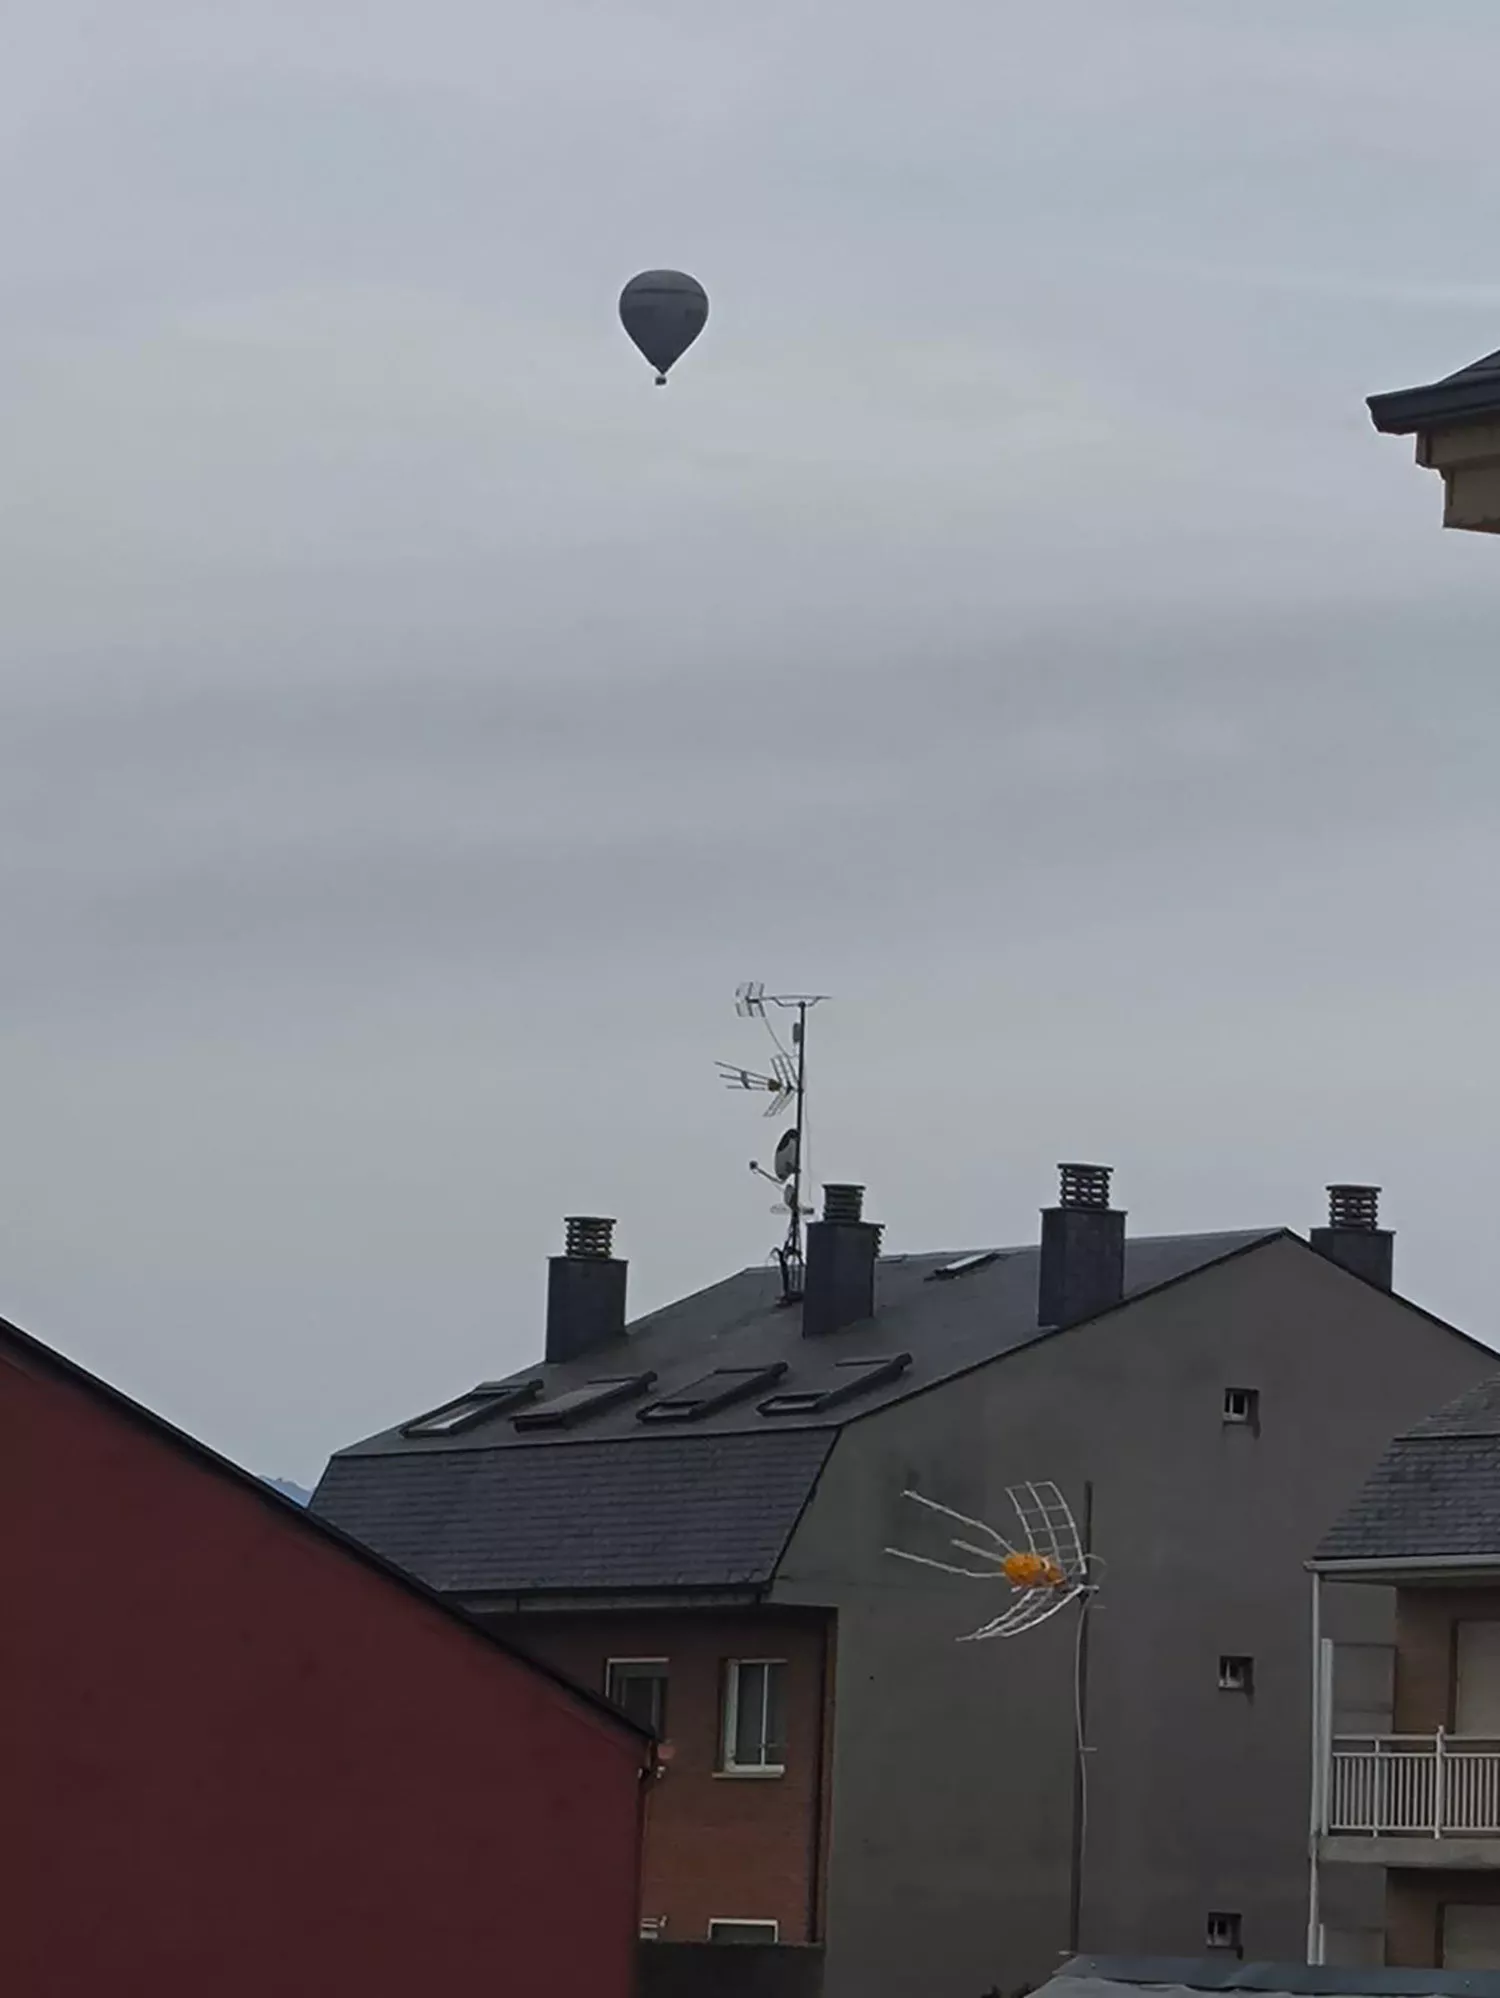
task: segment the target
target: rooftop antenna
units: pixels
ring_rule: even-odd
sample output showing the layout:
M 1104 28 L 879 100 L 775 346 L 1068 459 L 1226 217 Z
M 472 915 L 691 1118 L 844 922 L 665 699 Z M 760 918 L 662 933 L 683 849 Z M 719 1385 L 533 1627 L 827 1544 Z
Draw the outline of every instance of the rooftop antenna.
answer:
M 763 981 L 748 981 L 738 987 L 735 996 L 737 1016 L 762 1021 L 776 1050 L 766 1073 L 723 1062 L 717 1064 L 721 1079 L 729 1088 L 770 1094 L 771 1100 L 764 1114 L 770 1119 L 794 1108 L 794 1122 L 778 1142 L 770 1171 L 752 1159 L 749 1170 L 782 1188 L 782 1199 L 773 1212 L 787 1214 L 787 1229 L 782 1245 L 774 1253 L 781 1272 L 783 1303 L 800 1300 L 803 1288 L 803 1220 L 814 1210 L 803 1205 L 803 1189 L 809 1152 L 806 1121 L 806 1051 L 808 1014 L 827 995 L 805 994 L 767 994 Z M 790 1027 L 791 1048 L 784 1046 L 766 1009 L 770 1007 L 795 1014 Z
M 923 1509 L 934 1524 L 953 1523 L 963 1531 L 949 1538 L 941 1556 L 887 1546 L 887 1555 L 951 1576 L 1008 1585 L 1011 1595 L 1005 1607 L 959 1641 L 1022 1637 L 1075 1602 L 1079 1606 L 1074 1643 L 1073 1686 L 1074 1749 L 1070 1889 L 1065 1957 L 1079 1954 L 1089 1805 L 1088 1679 L 1089 1612 L 1103 1580 L 1104 1561 L 1093 1551 L 1093 1482 L 1084 1482 L 1082 1527 L 1058 1484 L 1038 1479 L 1005 1488 L 1016 1523 L 1008 1537 L 994 1527 L 908 1488 L 901 1495 Z

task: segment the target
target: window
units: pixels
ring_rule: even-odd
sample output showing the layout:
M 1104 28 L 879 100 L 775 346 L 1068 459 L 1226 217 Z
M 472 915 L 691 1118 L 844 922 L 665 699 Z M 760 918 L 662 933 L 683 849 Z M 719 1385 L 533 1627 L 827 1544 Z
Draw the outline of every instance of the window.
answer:
M 787 1372 L 787 1362 L 778 1362 L 758 1367 L 718 1369 L 646 1405 L 637 1412 L 637 1419 L 643 1422 L 692 1421 L 733 1404 L 775 1384 Z
M 802 1415 L 822 1412 L 852 1397 L 894 1379 L 910 1366 L 911 1353 L 901 1353 L 882 1359 L 849 1359 L 836 1363 L 833 1380 L 815 1388 L 776 1394 L 759 1403 L 759 1413 L 764 1416 Z
M 990 1250 L 969 1254 L 937 1267 L 930 1272 L 928 1281 L 944 1281 L 970 1274 L 988 1266 L 1000 1259 L 1000 1251 Z
M 779 1942 L 779 1924 L 773 1920 L 750 1920 L 715 1918 L 708 1923 L 708 1933 L 710 1942 L 731 1943 L 773 1944 Z
M 668 1660 L 662 1658 L 609 1659 L 606 1666 L 606 1697 L 637 1723 L 654 1731 L 658 1737 L 664 1737 L 665 1733 Z
M 600 1377 L 513 1417 L 513 1426 L 519 1431 L 570 1427 L 579 1421 L 644 1394 L 657 1377 L 649 1372 L 631 1376 Z
M 641 1941 L 660 1941 L 667 1927 L 667 1918 L 663 1916 L 643 1916 L 640 1921 L 639 1934 Z
M 1253 1691 L 1254 1666 L 1252 1657 L 1245 1655 L 1221 1655 L 1219 1662 L 1219 1687 L 1223 1690 L 1248 1694 Z
M 1454 1637 L 1453 1727 L 1459 1736 L 1494 1738 L 1500 1728 L 1500 1622 L 1464 1619 L 1456 1623 Z
M 1208 1914 L 1206 1926 L 1206 1944 L 1209 1949 L 1240 1952 L 1241 1946 L 1241 1934 L 1242 1918 L 1238 1911 L 1213 1911 Z
M 437 1436 L 451 1435 L 515 1408 L 535 1398 L 541 1392 L 541 1379 L 514 1384 L 484 1383 L 462 1396 L 405 1424 L 400 1433 L 406 1437 Z
M 772 1660 L 736 1660 L 728 1663 L 725 1677 L 721 1765 L 723 1774 L 781 1775 L 785 1766 L 785 1661 Z
M 1232 1387 L 1224 1389 L 1223 1400 L 1223 1422 L 1227 1425 L 1258 1426 L 1259 1412 L 1259 1393 L 1257 1389 Z

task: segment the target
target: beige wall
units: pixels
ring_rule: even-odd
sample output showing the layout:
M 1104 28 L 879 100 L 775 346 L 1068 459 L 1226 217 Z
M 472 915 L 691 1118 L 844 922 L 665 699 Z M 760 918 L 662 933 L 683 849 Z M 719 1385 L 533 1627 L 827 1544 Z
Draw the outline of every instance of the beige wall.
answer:
M 1442 1915 L 1445 1904 L 1500 1906 L 1500 1877 L 1494 1874 L 1432 1871 L 1399 1871 L 1392 1868 L 1387 1882 L 1387 1963 L 1393 1967 L 1424 1968 L 1442 1965 Z
M 1459 1589 L 1410 1587 L 1398 1593 L 1395 1699 L 1395 1731 L 1399 1733 L 1429 1733 L 1454 1725 L 1454 1664 L 1457 1623 L 1467 1620 L 1500 1620 L 1500 1584 Z

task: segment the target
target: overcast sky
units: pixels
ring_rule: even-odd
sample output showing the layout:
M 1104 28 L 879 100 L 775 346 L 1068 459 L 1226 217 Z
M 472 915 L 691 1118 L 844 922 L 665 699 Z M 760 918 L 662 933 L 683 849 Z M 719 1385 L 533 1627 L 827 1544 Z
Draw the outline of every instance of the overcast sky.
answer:
M 1364 396 L 1434 378 L 1500 345 L 1500 237 L 1491 142 L 1500 21 L 1492 0 L 931 0 L 320 0 L 15 0 L 0 79 L 0 919 L 0 1310 L 255 1469 L 313 1481 L 329 1450 L 540 1352 L 544 1264 L 568 1211 L 615 1213 L 641 1309 L 765 1255 L 778 1230 L 744 1163 L 776 1130 L 714 1084 L 713 1061 L 763 1052 L 730 1003 L 739 978 L 830 993 L 813 1039 L 815 1168 L 865 1183 L 893 1248 L 1031 1240 L 1059 1158 L 1103 1159 L 1142 1231 L 1317 1222 L 1329 1178 L 1379 1181 L 1405 1289 L 1500 1342 L 1499 545 L 1440 531 L 1440 485 L 1368 426 Z M 622 281 L 661 263 L 694 271 L 713 299 L 706 334 L 660 393 L 614 318 Z

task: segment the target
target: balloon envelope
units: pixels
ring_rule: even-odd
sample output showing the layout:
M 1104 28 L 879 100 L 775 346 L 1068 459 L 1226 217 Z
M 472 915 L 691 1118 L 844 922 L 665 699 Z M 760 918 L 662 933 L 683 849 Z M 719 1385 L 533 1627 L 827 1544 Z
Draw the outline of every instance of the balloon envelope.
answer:
M 658 270 L 638 274 L 623 289 L 619 304 L 620 319 L 628 336 L 657 371 L 659 381 L 699 335 L 708 315 L 708 298 L 703 288 L 693 277 L 678 271 Z

